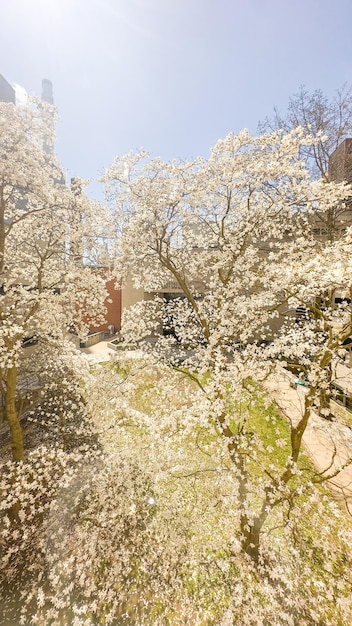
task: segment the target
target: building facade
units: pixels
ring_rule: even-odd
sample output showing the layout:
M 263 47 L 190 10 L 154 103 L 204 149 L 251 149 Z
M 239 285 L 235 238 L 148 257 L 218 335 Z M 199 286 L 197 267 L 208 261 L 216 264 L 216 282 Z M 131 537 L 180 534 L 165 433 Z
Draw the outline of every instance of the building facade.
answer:
M 15 91 L 14 87 L 0 74 L 0 101 L 5 102 L 16 104 L 16 100 Z

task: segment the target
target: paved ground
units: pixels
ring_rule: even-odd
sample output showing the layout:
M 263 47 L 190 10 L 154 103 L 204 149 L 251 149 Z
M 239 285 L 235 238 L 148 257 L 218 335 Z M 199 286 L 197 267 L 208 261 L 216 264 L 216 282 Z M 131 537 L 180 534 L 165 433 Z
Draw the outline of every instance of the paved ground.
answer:
M 328 483 L 335 497 L 347 510 L 352 517 L 352 430 L 339 421 L 331 422 L 323 419 L 313 412 L 303 438 L 304 447 L 319 471 L 329 474 L 349 463 L 343 470 Z M 290 385 L 290 375 L 283 373 L 279 379 L 272 377 L 267 381 L 266 386 L 271 395 L 286 417 L 290 420 L 297 421 L 302 414 L 304 388 L 292 389 Z
M 88 356 L 90 362 L 95 362 L 102 361 L 109 358 L 117 352 L 108 347 L 108 341 L 102 341 L 88 348 L 81 349 L 80 351 Z
M 313 413 L 303 438 L 304 447 L 319 471 L 327 470 L 329 474 L 346 464 L 352 457 L 352 430 L 338 421 L 332 422 L 323 419 Z M 304 388 L 292 389 L 290 385 L 290 375 L 283 372 L 279 379 L 275 377 L 270 378 L 266 384 L 268 391 L 287 418 L 297 421 L 302 413 Z M 352 462 L 349 465 L 330 481 L 329 485 L 333 492 L 335 497 L 346 509 L 352 517 Z M 101 361 L 119 353 L 107 347 L 108 342 L 104 341 L 80 351 L 86 354 L 92 363 Z
M 93 363 L 101 362 L 108 359 L 112 356 L 118 356 L 119 352 L 108 347 L 108 341 L 102 341 L 88 348 L 80 349 L 81 353 L 86 354 L 90 362 Z M 138 356 L 138 350 L 132 350 L 130 351 L 124 351 L 124 354 L 129 354 L 132 356 Z M 140 352 L 141 356 L 144 353 Z

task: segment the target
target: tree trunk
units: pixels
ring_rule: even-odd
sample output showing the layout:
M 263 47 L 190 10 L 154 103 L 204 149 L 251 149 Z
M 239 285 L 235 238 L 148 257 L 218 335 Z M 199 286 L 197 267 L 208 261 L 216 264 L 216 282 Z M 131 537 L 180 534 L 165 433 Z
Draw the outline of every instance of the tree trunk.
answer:
M 4 269 L 5 247 L 5 210 L 4 187 L 0 185 L 0 273 L 2 273 Z M 1 287 L 1 282 L 0 285 Z
M 11 434 L 12 448 L 12 455 L 13 461 L 22 461 L 24 457 L 23 435 L 16 407 L 16 398 L 17 376 L 17 367 L 15 366 L 8 369 L 6 379 L 5 404 L 5 415 L 8 422 Z
M 243 536 L 242 543 L 242 550 L 252 558 L 255 563 L 258 563 L 259 558 L 260 536 L 260 531 L 262 524 L 258 524 L 255 522 L 246 529 L 243 529 L 242 536 Z

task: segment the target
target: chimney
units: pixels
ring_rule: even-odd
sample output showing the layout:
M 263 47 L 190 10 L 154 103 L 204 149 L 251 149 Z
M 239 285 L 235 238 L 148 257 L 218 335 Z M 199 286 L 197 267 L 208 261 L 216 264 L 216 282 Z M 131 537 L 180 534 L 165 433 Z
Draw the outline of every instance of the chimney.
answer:
M 53 97 L 53 88 L 52 83 L 50 80 L 46 79 L 42 79 L 42 100 L 47 102 L 50 104 L 54 104 Z

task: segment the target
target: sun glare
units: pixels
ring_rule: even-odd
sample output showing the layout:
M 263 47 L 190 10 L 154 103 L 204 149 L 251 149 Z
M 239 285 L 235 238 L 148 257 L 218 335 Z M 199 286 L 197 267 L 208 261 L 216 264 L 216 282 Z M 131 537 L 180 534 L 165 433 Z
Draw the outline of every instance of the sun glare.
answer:
M 30 16 L 30 20 L 35 19 L 42 23 L 47 21 L 48 19 L 57 20 L 61 20 L 64 14 L 72 2 L 69 0 L 18 0 L 13 3 L 18 5 L 18 9 L 26 16 L 26 18 Z

